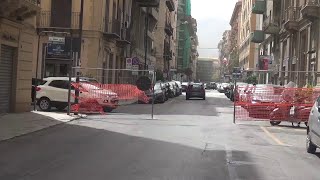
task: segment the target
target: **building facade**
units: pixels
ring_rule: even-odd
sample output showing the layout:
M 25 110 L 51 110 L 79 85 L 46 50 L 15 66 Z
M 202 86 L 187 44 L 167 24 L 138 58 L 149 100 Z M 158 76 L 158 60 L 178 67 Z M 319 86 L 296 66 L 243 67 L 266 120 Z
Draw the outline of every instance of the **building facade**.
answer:
M 196 76 L 196 80 L 202 82 L 210 82 L 215 81 L 217 77 L 215 77 L 217 74 L 218 72 L 219 74 L 218 69 L 219 69 L 217 63 L 219 64 L 219 60 L 215 58 L 205 58 L 199 57 L 198 59 L 196 69 L 197 67 Z
M 36 16 L 39 12 L 41 10 L 37 1 L 30 1 L 24 0 L 22 1 L 0 1 L 0 85 L 1 89 L 0 98 L 0 113 L 19 112 L 30 111 L 31 97 L 31 89 L 32 75 L 33 71 L 32 66 L 34 59 L 36 59 L 36 48 L 37 44 L 36 37 Z
M 242 0 L 241 14 L 239 34 L 239 66 L 246 70 L 256 70 L 256 65 L 258 61 L 258 60 L 259 48 L 258 50 L 259 44 L 256 43 L 260 43 L 263 41 L 262 24 L 260 23 L 262 20 L 260 16 L 254 13 L 255 9 L 255 6 L 259 0 Z
M 316 0 L 309 0 L 277 1 L 261 1 L 259 13 L 264 15 L 263 30 L 265 34 L 265 38 L 264 42 L 260 44 L 260 55 L 269 56 L 271 60 L 270 67 L 267 67 L 269 71 L 277 71 L 269 76 L 267 81 L 277 84 L 281 83 L 286 84 L 291 81 L 296 83 L 299 87 L 314 86 L 319 85 L 320 80 L 318 72 L 319 70 L 319 54 L 320 40 L 319 36 L 320 32 L 320 25 L 319 21 L 320 17 L 320 1 Z
M 177 18 L 177 6 L 178 0 L 168 0 L 164 1 L 160 1 L 159 8 L 159 17 L 158 22 L 154 30 L 155 37 L 156 37 L 154 49 L 154 53 L 156 57 L 156 69 L 158 73 L 162 73 L 167 79 L 171 79 L 173 74 L 172 75 L 172 71 L 176 69 L 176 55 L 175 51 L 176 41 L 176 33 L 175 29 Z
M 129 0 L 107 0 L 83 1 L 83 18 L 81 18 L 81 1 L 77 0 L 43 0 L 41 3 L 41 12 L 37 20 L 38 34 L 40 39 L 38 67 L 38 77 L 59 76 L 66 76 L 70 73 L 69 70 L 70 66 L 80 66 L 84 68 L 93 68 L 120 69 L 125 67 L 125 57 L 129 56 L 128 50 L 130 43 L 130 31 L 132 2 Z M 96 78 L 100 81 L 106 83 L 116 83 L 122 81 L 121 76 L 114 71 L 81 70 L 81 75 L 86 76 L 91 76 Z M 63 50 L 56 52 L 56 45 L 50 41 L 50 37 L 61 37 L 65 38 L 65 44 L 62 46 Z

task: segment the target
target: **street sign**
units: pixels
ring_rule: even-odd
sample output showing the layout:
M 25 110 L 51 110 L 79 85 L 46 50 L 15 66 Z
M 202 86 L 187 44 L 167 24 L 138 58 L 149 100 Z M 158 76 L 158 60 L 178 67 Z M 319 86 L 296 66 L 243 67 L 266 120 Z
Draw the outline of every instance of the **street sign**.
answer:
M 126 58 L 126 69 L 132 69 L 132 58 Z
M 138 72 L 139 68 L 139 65 L 132 65 L 132 71 L 133 69 L 132 74 L 133 75 L 139 75 L 139 70 Z
M 49 39 L 49 43 L 56 44 L 65 44 L 65 38 L 63 37 L 58 37 L 50 36 Z
M 138 57 L 133 57 L 132 60 L 132 65 L 139 65 L 140 62 Z

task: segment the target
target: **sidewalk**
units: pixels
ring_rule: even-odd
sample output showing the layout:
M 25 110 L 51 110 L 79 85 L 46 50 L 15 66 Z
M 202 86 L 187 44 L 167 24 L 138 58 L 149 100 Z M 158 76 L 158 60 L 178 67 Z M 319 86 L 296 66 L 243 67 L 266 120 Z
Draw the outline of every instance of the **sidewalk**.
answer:
M 0 115 L 0 141 L 6 140 L 33 132 L 50 127 L 56 125 L 74 120 L 80 117 L 78 116 L 69 116 L 64 113 L 47 112 L 33 111 L 35 112 L 30 112 L 15 114 L 8 114 Z

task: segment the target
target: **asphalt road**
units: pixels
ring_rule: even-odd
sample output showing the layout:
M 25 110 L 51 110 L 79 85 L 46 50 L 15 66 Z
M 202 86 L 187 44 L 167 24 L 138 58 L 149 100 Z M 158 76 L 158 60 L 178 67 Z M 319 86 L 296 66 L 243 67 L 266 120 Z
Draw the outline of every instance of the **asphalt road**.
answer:
M 293 128 L 285 123 L 278 127 L 270 127 L 268 122 L 236 121 L 237 125 L 232 123 L 233 113 L 233 105 L 225 96 L 214 91 L 209 91 L 206 100 L 192 100 L 186 101 L 184 95 L 170 100 L 164 104 L 158 104 L 154 106 L 154 119 L 151 119 L 151 105 L 138 104 L 121 107 L 113 113 L 105 115 L 93 115 L 86 118 L 65 124 L 0 143 L 0 180 L 45 180 L 75 179 L 82 180 L 179 180 L 201 180 L 205 179 L 212 180 L 238 179 L 249 180 L 263 180 L 320 179 L 320 154 L 314 155 L 307 154 L 304 147 L 305 143 L 305 128 Z

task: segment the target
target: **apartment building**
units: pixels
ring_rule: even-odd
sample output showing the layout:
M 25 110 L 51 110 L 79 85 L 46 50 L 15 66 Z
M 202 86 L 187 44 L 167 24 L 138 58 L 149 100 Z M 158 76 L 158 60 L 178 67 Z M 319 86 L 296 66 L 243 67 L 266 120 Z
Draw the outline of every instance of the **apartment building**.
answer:
M 194 28 L 192 24 L 191 9 L 191 1 L 189 0 L 179 0 L 178 3 L 178 16 L 177 27 L 178 45 L 177 49 L 178 55 L 177 66 L 178 72 L 181 72 L 185 70 L 190 67 L 189 66 L 191 61 L 191 40 L 194 34 Z
M 258 61 L 259 47 L 259 43 L 263 42 L 264 38 L 264 34 L 262 30 L 262 22 L 261 24 L 262 18 L 259 14 L 256 14 L 257 8 L 261 4 L 259 0 L 242 0 L 241 15 L 240 21 L 239 36 L 239 64 L 243 69 L 248 70 L 256 70 L 256 65 Z
M 209 82 L 214 81 L 214 79 L 217 72 L 218 74 L 218 68 L 219 60 L 215 58 L 207 58 L 199 57 L 197 63 L 196 80 L 203 82 Z M 219 77 L 218 75 L 217 77 Z
M 290 0 L 279 1 L 273 0 L 275 1 L 261 1 L 261 5 L 259 7 L 259 13 L 264 15 L 263 30 L 265 34 L 265 39 L 261 45 L 260 55 L 269 56 L 271 60 L 269 71 L 279 72 L 271 75 L 269 81 L 278 84 L 281 82 L 285 84 L 291 81 L 296 83 L 299 87 L 303 87 L 309 85 L 313 86 L 318 85 L 320 81 L 318 73 L 319 69 L 319 50 L 320 44 L 319 33 L 320 25 L 319 21 L 320 15 L 320 4 L 319 0 L 298 0 L 288 1 Z
M 69 73 L 69 66 L 80 66 L 84 68 L 93 68 L 120 69 L 125 67 L 125 58 L 130 56 L 129 52 L 130 44 L 131 12 L 132 0 L 97 0 L 93 1 L 69 0 L 41 0 L 41 11 L 37 19 L 37 24 L 39 40 L 39 53 L 38 67 L 38 77 L 57 76 L 67 76 Z M 115 83 L 123 81 L 122 74 L 115 71 L 82 70 L 81 75 L 94 77 L 103 82 Z M 51 42 L 54 38 L 62 40 L 62 44 L 57 46 L 55 42 Z M 83 18 L 81 18 L 81 2 L 83 2 Z
M 197 69 L 197 63 L 199 55 L 198 51 L 197 47 L 198 49 L 199 42 L 197 34 L 197 20 L 194 18 L 192 18 L 192 25 L 194 33 L 194 34 L 191 38 L 191 61 L 189 66 L 191 69 L 193 73 L 192 76 L 193 79 L 196 79 Z
M 17 112 L 24 112 L 30 110 L 31 96 L 32 66 L 33 60 L 36 59 L 36 25 L 35 20 L 40 8 L 37 0 L 21 0 L 19 1 L 0 1 L 0 85 L 1 89 L 0 96 L 0 113 Z
M 154 30 L 154 34 L 156 39 L 154 46 L 153 52 L 156 57 L 156 70 L 162 72 L 166 78 L 171 79 L 173 74 L 173 72 L 176 68 L 176 55 L 175 51 L 176 39 L 176 30 L 175 32 L 177 17 L 177 10 L 178 0 L 167 0 L 165 1 L 160 1 L 159 6 L 159 17 L 158 22 Z
M 229 54 L 228 58 L 230 62 L 230 66 L 232 66 L 228 69 L 235 67 L 238 67 L 239 65 L 239 53 L 238 46 L 239 48 L 240 37 L 239 35 L 241 15 L 242 1 L 239 0 L 235 5 L 231 19 L 229 23 L 231 27 L 231 30 L 228 38 L 230 42 L 229 53 Z

